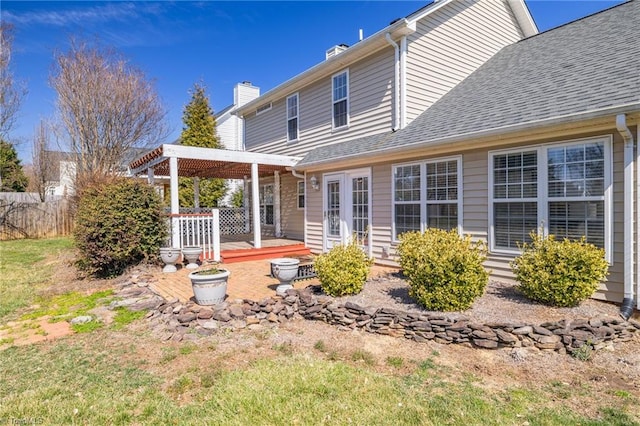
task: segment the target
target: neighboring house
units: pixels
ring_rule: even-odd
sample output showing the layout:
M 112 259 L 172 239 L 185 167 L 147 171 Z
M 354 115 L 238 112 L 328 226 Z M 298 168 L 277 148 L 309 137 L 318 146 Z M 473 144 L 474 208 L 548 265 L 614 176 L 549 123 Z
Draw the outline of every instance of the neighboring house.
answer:
M 71 196 L 75 195 L 75 187 L 77 168 L 76 154 L 71 152 L 57 151 L 52 151 L 46 150 L 45 155 L 47 161 L 45 169 L 45 193 L 47 198 L 51 197 L 55 198 Z M 124 157 L 119 167 L 115 170 L 115 174 L 126 176 L 128 173 L 128 164 L 134 159 L 147 151 L 147 149 L 137 148 L 133 148 Z
M 251 82 L 245 81 L 237 84 L 234 88 L 234 98 L 233 103 L 215 115 L 217 132 L 224 149 L 239 151 L 244 150 L 244 130 L 241 118 L 234 114 L 236 108 L 240 107 L 260 96 L 260 88 L 252 85 Z M 237 189 L 242 188 L 243 182 L 240 180 L 228 180 L 228 192 L 222 202 L 223 205 L 230 205 L 232 195 Z
M 317 148 L 373 135 L 386 136 L 389 132 L 401 130 L 446 93 L 505 46 L 537 33 L 537 29 L 523 1 L 463 1 L 441 0 L 423 8 L 350 47 L 340 45 L 328 50 L 325 61 L 300 74 L 236 110 L 245 122 L 245 150 L 273 154 L 303 156 Z M 281 233 L 291 238 L 303 239 L 314 250 L 323 251 L 355 232 L 363 234 L 374 218 L 382 219 L 381 211 L 372 211 L 369 199 L 373 175 L 370 168 L 355 170 L 346 167 L 333 176 L 325 175 L 319 192 L 292 173 L 280 175 L 280 213 Z M 260 198 L 263 224 L 267 230 L 276 220 L 267 213 L 273 209 L 273 194 L 277 186 L 273 180 L 265 179 L 261 181 Z M 379 234 L 373 253 L 380 258 L 383 248 L 388 255 L 392 237 L 388 231 L 386 236 Z M 324 212 L 321 203 L 323 193 L 333 201 Z M 340 200 L 349 201 L 349 205 L 337 205 Z M 384 209 L 388 210 L 389 200 L 385 200 Z M 323 174 L 317 174 L 315 179 L 322 180 Z M 305 221 L 305 200 L 307 205 Z
M 45 151 L 45 155 L 47 163 L 44 171 L 45 175 L 45 195 L 47 199 L 71 196 L 75 194 L 76 166 L 75 154 L 61 151 Z

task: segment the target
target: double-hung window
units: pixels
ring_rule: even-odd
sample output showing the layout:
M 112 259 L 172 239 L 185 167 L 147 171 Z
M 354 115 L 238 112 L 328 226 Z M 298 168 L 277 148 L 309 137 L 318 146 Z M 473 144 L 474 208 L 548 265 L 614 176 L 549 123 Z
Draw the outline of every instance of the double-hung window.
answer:
M 544 233 L 554 235 L 558 238 L 578 239 L 584 236 L 591 243 L 606 250 L 609 259 L 610 249 L 609 210 L 611 206 L 611 146 L 610 137 L 600 137 L 558 144 L 527 148 L 516 151 L 490 153 L 490 195 L 491 247 L 497 251 L 517 251 L 520 243 L 530 241 L 529 233 L 541 228 Z
M 287 141 L 296 141 L 298 138 L 299 125 L 298 124 L 299 108 L 298 93 L 288 96 L 286 101 L 287 109 Z
M 348 70 L 332 76 L 332 126 L 334 130 L 342 127 L 348 126 L 349 122 L 349 87 L 348 83 L 349 77 Z
M 297 184 L 297 208 L 302 210 L 305 206 L 305 182 L 303 181 L 298 181 Z
M 460 229 L 461 225 L 461 157 L 455 157 L 394 166 L 393 173 L 393 195 L 394 239 L 404 232 L 411 231 L 423 231 L 427 228 L 432 227 L 444 229 Z
M 273 184 L 268 184 L 260 187 L 260 215 L 261 223 L 265 225 L 274 225 L 274 207 Z

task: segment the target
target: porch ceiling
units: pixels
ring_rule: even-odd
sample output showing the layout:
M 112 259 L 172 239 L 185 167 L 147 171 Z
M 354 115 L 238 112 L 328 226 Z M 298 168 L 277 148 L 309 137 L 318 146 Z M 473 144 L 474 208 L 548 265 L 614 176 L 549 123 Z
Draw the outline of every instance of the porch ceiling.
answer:
M 218 149 L 172 145 L 165 144 L 147 153 L 130 163 L 131 173 L 135 175 L 146 174 L 148 169 L 153 168 L 155 176 L 170 176 L 170 157 L 176 157 L 178 161 L 178 176 L 185 177 L 218 178 L 231 179 L 241 179 L 246 176 L 251 176 L 251 164 L 258 163 L 258 173 L 260 177 L 273 175 L 275 171 L 283 172 L 292 167 L 299 161 L 300 157 L 295 157 L 240 151 L 234 151 Z

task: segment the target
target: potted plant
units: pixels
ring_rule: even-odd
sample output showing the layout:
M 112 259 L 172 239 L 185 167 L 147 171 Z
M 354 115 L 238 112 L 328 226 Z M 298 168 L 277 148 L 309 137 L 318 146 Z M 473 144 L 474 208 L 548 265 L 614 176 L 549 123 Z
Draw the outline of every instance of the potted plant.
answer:
M 205 269 L 193 272 L 189 274 L 196 303 L 200 305 L 212 305 L 222 303 L 225 299 L 227 287 L 227 283 L 230 271 L 213 266 Z

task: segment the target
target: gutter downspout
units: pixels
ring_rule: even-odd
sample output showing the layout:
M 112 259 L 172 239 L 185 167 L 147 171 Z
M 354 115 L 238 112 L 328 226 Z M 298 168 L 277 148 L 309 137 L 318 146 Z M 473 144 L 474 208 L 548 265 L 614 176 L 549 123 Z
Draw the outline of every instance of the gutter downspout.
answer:
M 624 266 L 624 297 L 622 305 L 620 309 L 620 315 L 627 321 L 633 312 L 634 293 L 633 284 L 634 284 L 633 267 L 634 256 L 633 237 L 634 207 L 633 202 L 634 196 L 633 191 L 634 169 L 634 141 L 633 136 L 626 123 L 626 114 L 618 114 L 616 117 L 616 127 L 624 141 Z
M 306 246 L 308 241 L 307 236 L 307 214 L 308 196 L 306 188 L 307 188 L 306 172 L 303 174 L 301 174 L 294 169 L 292 167 L 290 170 L 293 176 L 304 181 L 304 191 L 305 191 L 304 195 L 305 199 L 303 213 L 303 240 Z M 296 201 L 297 204 L 297 198 Z
M 394 69 L 394 123 L 391 131 L 397 131 L 400 127 L 400 59 L 400 50 L 399 46 L 391 37 L 390 33 L 386 33 L 385 37 L 387 41 L 390 45 L 394 47 L 394 55 L 395 60 Z
M 400 109 L 400 128 L 403 129 L 407 124 L 407 85 L 406 81 L 407 77 L 407 66 L 406 64 L 408 48 L 407 47 L 407 37 L 403 36 L 401 40 L 400 57 L 400 98 L 401 102 Z

